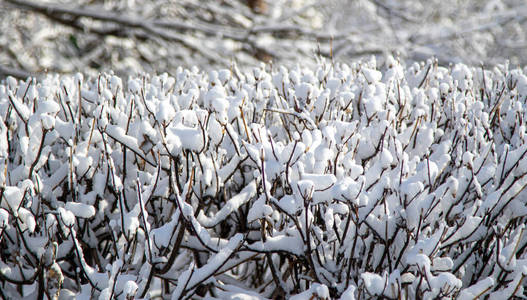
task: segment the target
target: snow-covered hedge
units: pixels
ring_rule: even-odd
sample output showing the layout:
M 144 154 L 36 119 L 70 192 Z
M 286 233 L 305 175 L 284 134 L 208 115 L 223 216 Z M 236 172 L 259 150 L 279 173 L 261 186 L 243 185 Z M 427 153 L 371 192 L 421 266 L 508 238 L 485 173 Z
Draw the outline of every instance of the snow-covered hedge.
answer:
M 268 298 L 314 299 L 417 298 L 454 297 L 467 300 L 484 295 L 496 300 L 523 294 L 527 269 L 527 236 L 524 232 L 527 213 L 527 163 L 526 122 L 527 77 L 521 69 L 509 70 L 508 65 L 490 71 L 459 65 L 448 68 L 438 66 L 435 61 L 405 67 L 391 58 L 379 71 L 373 61 L 341 66 L 322 62 L 317 69 L 288 69 L 265 66 L 243 74 L 235 68 L 206 74 L 194 70 L 176 69 L 172 77 L 166 74 L 123 79 L 107 73 L 94 78 L 50 76 L 40 81 L 31 78 L 24 82 L 8 78 L 0 86 L 0 297 L 15 298 L 34 296 L 132 299 L 161 296 L 174 299 L 193 297 L 253 299 Z

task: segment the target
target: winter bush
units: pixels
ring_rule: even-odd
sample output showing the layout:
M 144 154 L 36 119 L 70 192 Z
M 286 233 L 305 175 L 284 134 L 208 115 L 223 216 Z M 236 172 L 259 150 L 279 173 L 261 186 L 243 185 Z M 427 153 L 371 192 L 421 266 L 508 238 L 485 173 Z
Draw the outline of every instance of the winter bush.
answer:
M 271 298 L 316 299 L 420 298 L 499 299 L 523 295 L 527 268 L 527 237 L 524 233 L 527 211 L 527 167 L 526 120 L 527 70 L 511 69 L 506 65 L 488 71 L 459 64 L 446 69 L 433 60 L 406 67 L 392 57 L 381 71 L 373 60 L 347 65 L 321 61 L 317 69 L 259 67 L 245 74 L 234 68 L 206 73 L 178 68 L 173 75 L 146 75 L 124 79 L 108 73 L 91 78 L 59 75 L 21 81 L 9 77 L 0 84 L 0 297 L 5 298 L 153 298 L 256 299 Z

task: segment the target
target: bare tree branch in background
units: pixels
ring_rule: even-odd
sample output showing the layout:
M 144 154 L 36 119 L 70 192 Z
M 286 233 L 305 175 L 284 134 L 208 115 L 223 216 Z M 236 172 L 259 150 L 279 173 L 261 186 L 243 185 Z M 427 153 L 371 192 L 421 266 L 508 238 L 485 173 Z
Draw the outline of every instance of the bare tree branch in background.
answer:
M 45 21 L 69 32 L 70 41 L 79 51 L 79 57 L 67 57 L 74 62 L 87 56 L 99 67 L 104 65 L 121 72 L 120 62 L 108 61 L 117 50 L 108 48 L 112 42 L 129 43 L 136 46 L 124 52 L 139 52 L 132 55 L 128 53 L 122 60 L 132 59 L 139 72 L 146 65 L 153 65 L 143 69 L 151 71 L 161 71 L 181 65 L 189 66 L 193 64 L 214 66 L 229 67 L 234 60 L 254 66 L 259 61 L 280 60 L 285 57 L 303 52 L 303 55 L 312 55 L 319 40 L 327 44 L 332 36 L 326 32 L 320 32 L 305 22 L 299 22 L 301 11 L 287 16 L 283 22 L 276 24 L 264 13 L 271 13 L 265 1 L 225 1 L 221 3 L 196 3 L 189 1 L 183 1 L 176 4 L 156 1 L 145 3 L 143 7 L 121 11 L 101 8 L 98 2 L 75 6 L 19 0 L 8 0 L 8 10 L 23 10 L 23 14 L 38 14 L 48 17 Z M 66 70 L 56 66 L 50 66 L 54 71 L 61 72 L 73 71 L 74 67 Z M 38 61 L 31 71 L 42 72 Z M 267 46 L 265 39 L 269 42 L 278 41 L 277 45 Z M 295 44 L 302 41 L 308 42 L 302 48 Z M 98 55 L 92 56 L 95 48 L 99 48 Z M 338 40 L 346 35 L 335 35 Z M 99 43 L 92 45 L 95 38 Z M 159 17 L 165 11 L 167 16 Z M 168 64 L 161 68 L 159 64 Z
M 492 65 L 508 60 L 515 64 L 526 65 L 527 59 L 522 53 L 523 45 L 527 44 L 525 25 L 527 18 L 527 6 L 520 0 L 486 1 L 472 0 L 461 3 L 454 0 L 441 1 L 437 0 L 428 1 L 427 5 L 411 0 L 393 2 L 384 0 L 334 0 L 328 1 L 298 0 L 236 0 L 198 1 L 190 0 L 171 2 L 152 0 L 139 3 L 128 1 L 75 0 L 64 3 L 21 0 L 6 0 L 0 3 L 0 17 L 4 20 L 0 26 L 0 64 L 3 76 L 7 74 L 23 77 L 26 73 L 39 73 L 52 72 L 67 73 L 80 71 L 91 74 L 106 70 L 113 70 L 119 74 L 172 71 L 179 66 L 188 67 L 196 65 L 203 69 L 229 68 L 234 61 L 244 67 L 256 66 L 263 61 L 287 66 L 316 64 L 316 54 L 342 61 L 371 56 L 381 59 L 388 54 L 395 54 L 409 61 L 419 61 L 435 55 L 442 64 L 459 62 Z M 23 72 L 8 72 L 4 70 L 19 70 Z
M 32 76 L 31 74 L 23 70 L 16 69 L 8 67 L 2 66 L 0 66 L 0 78 L 8 76 L 11 76 L 22 79 L 25 78 Z

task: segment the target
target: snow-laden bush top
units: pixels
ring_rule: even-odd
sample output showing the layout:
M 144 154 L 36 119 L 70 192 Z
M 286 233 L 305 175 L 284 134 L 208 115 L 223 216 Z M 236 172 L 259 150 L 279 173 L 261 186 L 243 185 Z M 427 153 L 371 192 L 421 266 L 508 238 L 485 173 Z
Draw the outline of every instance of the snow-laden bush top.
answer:
M 49 76 L 41 81 L 30 79 L 24 82 L 9 78 L 0 85 L 0 296 L 18 298 L 29 296 L 98 298 L 188 297 L 257 299 L 286 297 L 294 299 L 417 298 L 454 297 L 465 299 L 486 296 L 495 300 L 522 294 L 527 272 L 527 238 L 524 232 L 527 210 L 527 167 L 526 120 L 527 77 L 521 69 L 511 70 L 506 66 L 489 71 L 458 65 L 446 69 L 431 61 L 406 68 L 391 58 L 386 69 L 378 71 L 374 61 L 349 66 L 323 63 L 316 69 L 271 69 L 267 66 L 242 75 L 236 68 L 207 73 L 178 69 L 174 74 L 123 79 L 106 73 L 94 78 Z

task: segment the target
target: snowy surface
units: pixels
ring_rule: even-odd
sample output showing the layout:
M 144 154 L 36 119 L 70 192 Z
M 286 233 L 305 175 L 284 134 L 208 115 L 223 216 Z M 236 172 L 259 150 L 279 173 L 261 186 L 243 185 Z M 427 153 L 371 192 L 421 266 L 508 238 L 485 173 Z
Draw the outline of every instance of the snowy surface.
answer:
M 527 220 L 527 133 L 527 71 L 504 65 L 488 70 L 458 64 L 446 69 L 433 60 L 405 65 L 393 58 L 388 66 L 379 67 L 374 59 L 344 65 L 321 61 L 317 68 L 278 68 L 265 65 L 246 73 L 224 69 L 212 72 L 178 69 L 171 75 L 143 75 L 126 79 L 111 74 L 59 76 L 19 81 L 10 77 L 0 83 L 0 290 L 6 298 L 38 297 L 40 283 L 49 296 L 109 299 L 143 298 L 268 299 L 283 297 L 295 299 L 367 299 L 381 297 L 396 299 L 477 298 L 503 299 L 523 295 L 527 270 L 527 236 L 524 225 Z

